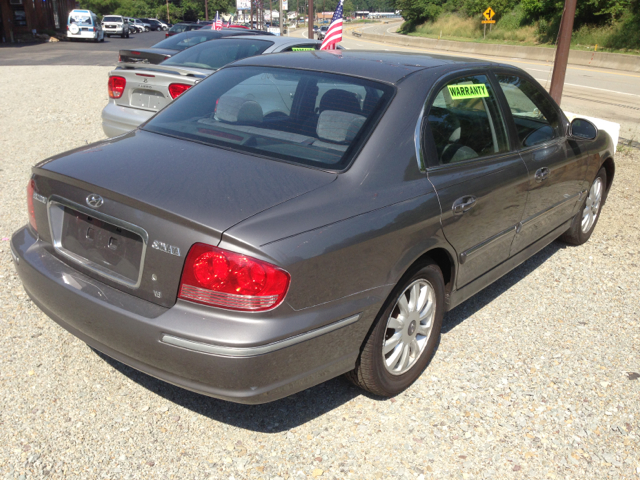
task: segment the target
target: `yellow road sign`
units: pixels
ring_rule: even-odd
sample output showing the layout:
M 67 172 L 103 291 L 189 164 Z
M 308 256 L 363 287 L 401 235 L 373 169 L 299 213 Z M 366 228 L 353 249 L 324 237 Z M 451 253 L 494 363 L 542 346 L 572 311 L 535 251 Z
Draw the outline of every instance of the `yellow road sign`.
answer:
M 491 20 L 495 14 L 495 13 L 490 6 L 483 12 L 483 16 L 488 20 Z
M 484 24 L 494 24 L 497 22 L 494 20 L 482 20 L 481 23 Z

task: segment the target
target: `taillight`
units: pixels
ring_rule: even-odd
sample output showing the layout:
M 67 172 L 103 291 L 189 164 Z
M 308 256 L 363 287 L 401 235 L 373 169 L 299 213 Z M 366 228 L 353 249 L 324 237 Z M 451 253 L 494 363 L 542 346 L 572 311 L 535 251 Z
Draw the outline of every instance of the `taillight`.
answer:
M 37 227 L 35 217 L 34 203 L 35 186 L 35 182 L 32 178 L 28 183 L 27 190 L 27 198 L 28 212 L 29 222 L 33 229 L 37 232 Z
M 93 32 L 96 32 L 97 31 L 96 27 L 93 27 Z
M 269 263 L 202 243 L 197 243 L 192 246 L 186 259 L 179 290 L 179 298 L 203 304 L 227 309 L 249 311 L 260 311 L 272 309 L 282 302 L 287 292 L 290 282 L 290 275 L 285 271 Z
M 169 37 L 169 33 L 165 33 L 165 38 L 168 38 Z
M 170 84 L 168 88 L 170 94 L 173 99 L 177 98 L 180 95 L 185 91 L 189 89 L 193 85 L 185 84 L 173 83 L 175 84 Z
M 126 80 L 124 77 L 116 76 L 109 76 L 108 87 L 109 97 L 112 98 L 117 99 L 121 97 L 125 88 L 126 84 Z

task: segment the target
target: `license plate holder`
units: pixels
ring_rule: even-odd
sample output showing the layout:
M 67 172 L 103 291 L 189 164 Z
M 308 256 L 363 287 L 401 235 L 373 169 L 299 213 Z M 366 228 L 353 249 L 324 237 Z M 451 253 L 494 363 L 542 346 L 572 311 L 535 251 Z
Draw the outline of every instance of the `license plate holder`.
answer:
M 136 226 L 80 206 L 71 206 L 51 201 L 49 208 L 49 214 L 54 247 L 58 252 L 91 270 L 116 281 L 134 287 L 139 287 L 148 237 L 145 231 Z

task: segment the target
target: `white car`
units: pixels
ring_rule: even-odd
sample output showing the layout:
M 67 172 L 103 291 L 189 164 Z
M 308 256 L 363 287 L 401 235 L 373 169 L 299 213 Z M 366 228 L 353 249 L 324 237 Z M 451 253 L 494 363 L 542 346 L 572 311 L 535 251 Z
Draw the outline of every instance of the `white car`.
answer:
M 144 23 L 137 19 L 133 18 L 127 18 L 129 17 L 125 18 L 128 20 L 129 26 L 132 33 L 135 31 L 135 32 L 140 33 L 147 31 L 148 31 L 145 26 Z
M 129 24 L 126 18 L 122 16 L 118 15 L 105 15 L 102 20 L 102 27 L 107 37 L 111 37 L 113 35 L 118 35 L 124 38 L 129 38 L 130 31 Z
M 67 27 L 67 37 L 69 40 L 84 39 L 92 40 L 96 42 L 100 41 L 104 41 L 104 35 L 105 33 L 96 15 L 89 10 L 73 10 L 69 13 Z

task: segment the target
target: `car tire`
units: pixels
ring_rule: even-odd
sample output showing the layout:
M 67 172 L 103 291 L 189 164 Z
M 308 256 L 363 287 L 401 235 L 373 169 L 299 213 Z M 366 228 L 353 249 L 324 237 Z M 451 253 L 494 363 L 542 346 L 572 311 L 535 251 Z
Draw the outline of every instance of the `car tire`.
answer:
M 428 261 L 409 271 L 394 289 L 380 311 L 365 341 L 354 370 L 346 374 L 347 378 L 356 385 L 376 395 L 387 397 L 395 396 L 406 389 L 420 376 L 431 360 L 439 344 L 444 310 L 445 287 L 442 272 L 434 262 Z
M 592 234 L 599 218 L 602 207 L 606 199 L 607 193 L 607 176 L 605 168 L 601 168 L 593 181 L 579 210 L 573 220 L 570 228 L 559 239 L 567 244 L 576 245 L 581 245 L 587 242 Z
M 106 34 L 106 37 L 109 38 L 112 36 L 110 34 Z

